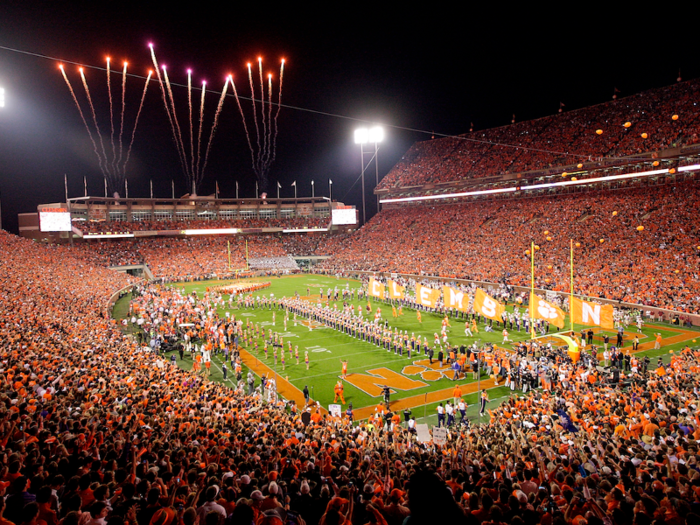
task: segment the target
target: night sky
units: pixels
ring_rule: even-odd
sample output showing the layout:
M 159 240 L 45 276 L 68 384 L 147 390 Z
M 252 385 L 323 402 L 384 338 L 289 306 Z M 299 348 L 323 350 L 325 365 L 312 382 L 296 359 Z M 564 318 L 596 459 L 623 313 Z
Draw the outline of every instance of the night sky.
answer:
M 277 8 L 275 3 L 156 3 L 11 1 L 0 5 L 0 87 L 5 87 L 6 107 L 0 109 L 0 185 L 3 229 L 17 232 L 16 213 L 36 211 L 36 204 L 64 201 L 64 173 L 68 176 L 70 197 L 83 195 L 83 176 L 87 177 L 89 194 L 103 195 L 103 177 L 87 133 L 55 61 L 34 54 L 104 68 L 106 56 L 111 56 L 116 70 L 128 59 L 130 73 L 145 76 L 152 65 L 147 44 L 152 41 L 160 64 L 167 64 L 171 83 L 186 84 L 186 68 L 192 68 L 194 85 L 206 78 L 210 90 L 221 91 L 226 73 L 233 73 L 240 96 L 250 96 L 245 65 L 262 54 L 264 67 L 278 77 L 280 57 L 286 59 L 276 158 L 270 172 L 270 196 L 276 195 L 276 180 L 282 183 L 281 197 L 293 197 L 293 180 L 297 181 L 299 196 L 311 194 L 310 180 L 316 180 L 316 195 L 328 195 L 328 179 L 333 179 L 333 198 L 360 206 L 360 153 L 352 138 L 355 127 L 374 122 L 386 125 L 387 138 L 379 153 L 379 174 L 383 177 L 415 141 L 429 139 L 432 132 L 449 135 L 467 132 L 472 122 L 476 130 L 508 124 L 514 114 L 519 121 L 555 114 L 561 101 L 570 110 L 610 100 L 616 87 L 621 96 L 674 83 L 680 72 L 684 81 L 700 76 L 692 13 L 642 12 L 640 3 L 629 9 L 578 12 L 568 7 L 545 10 L 523 5 L 513 10 L 505 3 L 482 8 L 469 4 L 396 3 L 392 9 L 361 4 L 339 3 L 313 7 Z M 155 81 L 148 89 L 127 172 L 130 196 L 148 197 L 151 178 L 156 197 L 169 197 L 172 178 L 178 196 L 188 192 L 159 89 Z M 212 194 L 217 180 L 223 197 L 234 197 L 236 179 L 242 196 L 254 197 L 255 180 L 240 115 L 232 97 L 226 99 L 199 195 Z M 105 72 L 94 69 L 85 70 L 104 136 L 109 136 Z M 127 122 L 134 117 L 143 85 L 142 79 L 127 79 Z M 80 99 L 84 95 L 76 66 L 66 63 L 66 71 Z M 367 188 L 368 217 L 374 213 L 373 165 Z M 211 122 L 219 94 L 208 94 L 205 121 Z M 173 86 L 179 109 L 186 109 L 186 89 Z M 120 75 L 112 75 L 113 98 L 119 99 Z

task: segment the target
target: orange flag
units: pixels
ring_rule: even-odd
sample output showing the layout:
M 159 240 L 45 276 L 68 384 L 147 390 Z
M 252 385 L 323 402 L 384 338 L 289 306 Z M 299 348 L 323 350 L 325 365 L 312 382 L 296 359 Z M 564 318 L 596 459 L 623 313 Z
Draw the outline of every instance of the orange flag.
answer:
M 546 320 L 551 324 L 561 329 L 565 327 L 565 313 L 559 308 L 536 295 L 531 293 L 530 295 L 529 308 L 529 315 L 531 319 L 542 319 Z
M 447 286 L 443 286 L 443 299 L 446 308 L 454 308 L 460 311 L 467 311 L 469 304 L 468 296 L 463 292 L 462 292 L 457 289 Z
M 435 308 L 440 296 L 440 289 L 434 289 L 417 284 L 416 287 L 416 302 L 426 307 Z
M 605 329 L 614 329 L 613 310 L 613 306 L 608 304 L 604 305 L 587 302 L 574 297 L 571 300 L 571 312 L 574 323 L 584 324 L 590 326 L 598 326 Z
M 405 294 L 405 287 L 401 286 L 395 281 L 389 280 L 388 283 L 389 295 L 390 299 L 403 299 Z
M 379 298 L 384 298 L 385 289 L 385 285 L 381 283 L 373 278 L 370 279 L 368 286 L 368 295 Z
M 482 290 L 477 288 L 474 299 L 474 303 L 473 307 L 475 312 L 480 314 L 492 320 L 501 321 L 503 312 L 505 311 L 505 307 L 500 303 L 488 295 Z

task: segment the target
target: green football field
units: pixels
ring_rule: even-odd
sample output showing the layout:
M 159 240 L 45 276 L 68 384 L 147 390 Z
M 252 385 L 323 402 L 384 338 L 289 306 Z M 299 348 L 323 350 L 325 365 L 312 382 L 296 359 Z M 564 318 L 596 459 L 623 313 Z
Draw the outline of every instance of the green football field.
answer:
M 219 315 L 223 317 L 228 312 L 244 322 L 255 323 L 267 331 L 271 329 L 284 337 L 286 363 L 284 369 L 279 355 L 275 366 L 271 347 L 266 360 L 263 350 L 263 339 L 259 338 L 257 352 L 253 343 L 244 347 L 257 362 L 255 367 L 260 373 L 259 362 L 269 367 L 268 374 L 275 374 L 286 380 L 300 391 L 307 385 L 313 398 L 326 407 L 334 401 L 334 386 L 341 375 L 341 359 L 348 362 L 348 380 L 344 381 L 345 403 L 352 403 L 356 412 L 363 412 L 361 408 L 376 406 L 382 399 L 378 391 L 383 384 L 393 384 L 391 401 L 403 400 L 414 405 L 413 411 L 416 418 L 428 416 L 428 423 L 432 422 L 437 404 L 435 392 L 449 391 L 449 398 L 456 383 L 473 392 L 464 396 L 469 406 L 468 416 L 475 420 L 478 398 L 471 372 L 457 382 L 452 381 L 453 373 L 446 365 L 443 370 L 428 365 L 426 356 L 403 357 L 324 326 L 310 327 L 306 319 L 298 318 L 295 326 L 291 313 L 285 331 L 283 310 L 256 308 L 232 308 L 220 309 Z M 321 289 L 359 289 L 359 281 L 310 274 L 285 277 L 257 278 L 252 281 L 271 282 L 271 286 L 253 294 L 279 298 L 298 294 L 316 303 Z M 414 310 L 404 308 L 402 317 L 393 318 L 391 306 L 381 301 L 370 299 L 372 318 L 377 306 L 381 307 L 383 319 L 387 319 L 390 327 L 408 331 L 408 335 L 426 336 L 432 348 L 434 333 L 440 333 L 442 317 L 423 312 L 421 325 Z M 465 337 L 464 321 L 450 318 L 449 345 L 490 342 L 501 345 L 503 338 L 500 329 L 494 325 L 494 332 L 486 333 L 482 323 L 475 337 Z M 654 333 L 661 332 L 664 338 L 675 336 L 679 333 L 669 326 L 643 327 L 640 343 L 652 342 Z M 227 282 L 200 281 L 173 285 L 188 292 L 197 290 L 200 298 L 207 287 L 222 285 Z M 686 343 L 679 342 L 664 347 L 659 351 L 649 350 L 638 355 L 648 354 L 653 357 L 652 366 L 656 366 L 656 356 L 668 356 L 669 351 L 682 348 Z M 490 404 L 495 405 L 512 393 L 502 386 L 489 389 Z M 222 381 L 222 355 L 214 356 L 211 379 Z M 128 295 L 115 305 L 115 317 L 123 317 L 128 299 Z M 510 330 L 510 339 L 516 342 L 526 340 L 529 336 L 523 331 Z M 299 348 L 300 364 L 288 352 L 288 341 Z M 355 293 L 355 300 L 347 301 L 354 306 L 360 305 L 366 315 L 367 299 L 358 300 Z M 191 360 L 186 358 L 178 364 L 187 369 L 191 368 Z M 331 301 L 330 306 L 343 309 L 342 297 L 337 302 Z M 304 363 L 304 354 L 308 351 L 310 361 L 309 370 Z M 637 330 L 631 325 L 627 331 L 630 339 Z M 232 385 L 233 373 L 229 368 L 227 383 Z M 610 331 L 612 345 L 616 335 Z M 247 375 L 248 368 L 244 366 L 243 377 Z M 487 382 L 485 373 L 480 379 Z M 273 312 L 276 319 L 272 325 Z

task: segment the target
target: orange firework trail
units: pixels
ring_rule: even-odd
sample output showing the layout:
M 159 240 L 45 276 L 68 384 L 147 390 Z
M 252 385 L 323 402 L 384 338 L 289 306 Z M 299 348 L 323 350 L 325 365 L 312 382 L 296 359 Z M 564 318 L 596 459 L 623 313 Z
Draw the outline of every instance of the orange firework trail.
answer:
M 186 166 L 185 158 L 182 150 L 180 144 L 177 139 L 177 135 L 175 130 L 175 126 L 168 102 L 166 90 L 160 72 L 160 67 L 157 61 L 152 44 L 149 44 L 151 55 L 155 70 L 161 90 L 162 97 L 165 107 L 166 112 L 173 134 L 173 136 L 180 160 L 181 164 L 189 180 L 189 177 Z
M 229 76 L 226 80 L 221 95 L 217 108 L 215 115 L 213 124 L 210 133 L 209 141 L 207 146 L 203 165 L 201 171 L 197 173 L 197 182 L 201 182 L 202 174 L 206 168 L 208 161 L 209 154 L 211 147 L 214 135 L 216 131 L 218 125 L 218 121 L 221 113 L 226 95 L 229 80 L 233 78 Z
M 202 83 L 199 113 L 199 125 L 196 131 L 197 137 L 195 146 L 194 111 L 195 111 L 192 96 L 192 79 L 191 70 L 187 69 L 187 115 L 186 119 L 189 124 L 189 148 L 184 144 L 183 133 L 179 124 L 177 106 L 166 68 L 162 65 L 162 77 L 152 44 L 149 44 L 151 55 L 157 74 L 165 107 L 184 174 L 193 193 L 195 193 L 203 178 L 204 171 L 207 165 L 210 152 L 226 96 L 229 79 L 226 79 L 221 96 L 217 105 L 208 141 L 203 149 L 202 140 L 204 133 L 204 111 L 206 88 L 206 82 Z M 180 115 L 184 114 L 185 109 L 180 109 Z M 205 153 L 202 158 L 202 149 Z
M 255 99 L 255 92 L 253 83 L 252 74 L 251 64 L 248 62 L 248 73 L 251 92 L 252 105 L 253 111 L 253 118 L 255 126 L 256 132 L 256 137 L 257 147 L 260 151 L 260 133 L 257 115 Z M 257 173 L 257 167 L 254 159 L 254 169 Z
M 115 140 L 114 111 L 110 80 L 111 70 L 107 78 L 107 90 L 110 102 L 109 117 L 112 133 L 112 157 L 110 161 L 106 152 L 99 125 L 95 108 L 93 104 L 91 94 L 82 67 L 79 71 L 85 89 L 87 101 L 91 109 L 95 130 L 91 129 L 78 101 L 76 94 L 62 65 L 60 68 L 61 72 L 87 131 L 97 157 L 100 169 L 104 178 L 108 181 L 111 191 L 117 191 L 124 183 L 125 171 L 134 141 L 136 130 L 143 105 L 148 85 L 151 78 L 151 72 L 146 81 L 131 135 L 131 140 L 125 157 L 124 158 L 123 136 L 125 129 L 126 86 L 127 66 L 125 61 L 122 76 L 121 113 L 118 139 L 119 143 L 119 154 L 117 155 L 117 149 Z M 98 147 L 93 131 L 97 132 L 102 148 Z
M 74 102 L 79 112 L 81 118 L 85 126 L 88 133 L 90 139 L 93 145 L 95 154 L 98 158 L 100 169 L 105 177 L 107 176 L 105 171 L 102 165 L 102 160 L 99 154 L 96 143 L 84 115 L 71 84 L 68 78 L 62 65 L 60 65 L 59 68 L 65 81 L 67 85 Z
M 190 141 L 190 152 L 192 168 L 191 168 L 193 173 L 195 172 L 194 149 L 194 136 L 192 112 L 192 90 L 191 73 L 191 69 L 187 69 L 187 84 L 188 106 Z
M 281 105 L 282 85 L 285 61 L 283 59 L 280 70 L 280 82 L 278 98 L 278 108 L 273 120 L 272 113 L 272 91 L 273 87 L 272 74 L 268 74 L 267 93 L 265 95 L 265 84 L 263 80 L 262 65 L 262 59 L 258 58 L 260 82 L 260 95 L 261 111 L 259 120 L 257 113 L 257 103 L 251 63 L 247 64 L 253 114 L 253 122 L 255 126 L 257 149 L 253 144 L 248 128 L 247 121 L 235 85 L 232 80 L 232 85 L 243 123 L 247 141 L 251 154 L 252 166 L 262 190 L 267 188 L 267 175 L 276 156 L 276 143 L 278 132 L 277 122 Z M 261 135 L 260 126 L 263 130 Z
M 189 179 L 193 179 L 193 174 L 189 170 L 188 164 L 186 160 L 186 153 L 179 123 L 176 112 L 174 99 L 170 82 L 165 66 L 163 66 L 163 75 L 168 94 L 170 98 L 171 108 L 174 123 L 177 134 L 176 140 L 178 140 L 180 145 L 181 151 L 183 158 L 183 165 L 185 166 L 186 174 Z
M 126 79 L 127 73 L 127 63 L 125 60 L 123 70 L 121 87 L 122 91 L 121 95 L 121 104 L 120 127 L 119 136 L 118 140 L 119 144 L 119 158 L 117 161 L 117 166 L 121 163 L 123 152 L 123 142 L 122 142 L 124 126 L 125 104 Z M 149 84 L 147 80 L 146 85 Z
M 251 160 L 254 168 L 255 166 L 255 155 L 251 140 L 242 106 L 241 105 L 233 79 L 231 77 L 231 83 L 237 103 L 242 119 L 244 129 L 246 136 L 247 141 L 251 155 Z
M 91 109 L 93 120 L 101 146 L 102 152 L 104 156 L 104 163 L 107 164 L 107 156 L 106 151 L 104 146 L 104 142 L 99 127 L 97 120 L 95 109 L 93 104 L 88 86 L 86 79 L 84 74 L 82 66 L 79 70 L 80 74 L 86 94 L 90 109 Z M 105 169 L 110 177 L 112 174 L 106 165 Z
M 112 172 L 116 171 L 116 148 L 114 138 L 115 129 L 114 129 L 113 106 L 112 94 L 111 89 L 110 66 L 110 59 L 111 58 L 107 57 L 107 65 L 106 70 L 109 107 L 111 135 L 112 157 Z
M 274 162 L 276 155 L 276 144 L 278 132 L 278 128 L 277 124 L 280 111 L 281 107 L 281 102 L 283 82 L 284 67 L 285 63 L 285 59 L 282 59 L 280 69 L 280 79 L 278 101 L 277 109 L 274 120 L 274 129 L 275 127 L 273 142 L 272 157 L 271 162 Z
M 143 92 L 142 94 L 133 129 L 130 143 L 127 152 L 126 158 L 123 165 L 122 170 L 122 175 L 125 175 L 126 166 L 129 160 L 131 151 L 133 144 L 137 126 L 145 98 L 147 89 L 153 73 L 149 71 L 147 79 L 145 83 Z M 124 71 L 126 71 L 126 63 L 125 67 Z
M 262 126 L 263 130 L 262 134 L 263 140 L 263 148 L 261 157 L 260 161 L 264 164 L 265 152 L 268 146 L 267 141 L 267 129 L 265 113 L 265 100 L 264 87 L 262 65 L 262 58 L 258 56 L 258 64 L 260 83 L 260 91 L 261 113 Z
M 201 144 L 203 123 L 204 113 L 204 104 L 206 89 L 206 82 L 202 82 L 202 89 L 200 105 L 199 124 L 198 134 L 197 153 L 197 166 L 199 166 L 199 161 L 201 153 Z
M 266 141 L 265 158 L 265 162 L 269 161 L 270 157 L 270 153 L 272 138 L 272 127 L 271 123 L 272 107 L 272 76 L 270 73 L 268 76 L 268 113 L 267 117 L 268 121 L 268 128 Z

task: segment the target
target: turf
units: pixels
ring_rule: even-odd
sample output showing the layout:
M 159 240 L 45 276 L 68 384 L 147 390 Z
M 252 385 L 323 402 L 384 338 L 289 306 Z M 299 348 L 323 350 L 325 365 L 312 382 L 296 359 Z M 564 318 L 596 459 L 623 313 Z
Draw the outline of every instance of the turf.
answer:
M 263 350 L 263 339 L 258 339 L 258 351 L 252 344 L 245 347 L 248 352 L 301 391 L 307 384 L 312 397 L 326 407 L 334 401 L 334 387 L 341 373 L 341 360 L 348 360 L 348 374 L 370 376 L 369 370 L 387 369 L 396 373 L 426 371 L 422 366 L 406 369 L 410 365 L 425 358 L 421 355 L 410 360 L 326 327 L 310 330 L 299 319 L 295 326 L 291 315 L 285 332 L 283 324 L 284 311 L 264 308 L 238 308 L 219 310 L 219 316 L 229 314 L 258 325 L 267 330 L 278 331 L 284 338 L 286 366 L 282 366 L 280 358 L 275 366 L 271 348 L 266 360 Z M 271 286 L 252 294 L 278 297 L 300 295 L 314 302 L 318 301 L 320 289 L 337 288 L 359 289 L 359 281 L 316 275 L 299 275 L 281 278 L 258 278 L 252 280 L 271 282 Z M 373 313 L 379 305 L 390 327 L 427 337 L 432 347 L 433 334 L 440 332 L 442 317 L 422 311 L 422 324 L 418 323 L 415 310 L 404 309 L 401 317 L 393 318 L 391 306 L 377 300 L 369 300 Z M 438 379 L 427 380 L 419 374 L 403 375 L 426 384 L 410 390 L 393 389 L 392 401 L 455 387 L 450 370 Z M 502 341 L 500 329 L 487 333 L 483 331 L 483 325 L 479 325 L 480 333 L 468 339 L 464 333 L 464 321 L 451 319 L 450 344 L 491 342 L 500 345 Z M 345 400 L 356 409 L 376 405 L 381 399 L 345 381 Z M 660 332 L 665 339 L 679 334 L 673 328 L 661 325 L 644 326 L 640 338 L 641 344 L 653 342 L 655 332 Z M 221 285 L 225 282 L 200 281 L 192 283 L 182 283 L 175 285 L 188 293 L 196 290 L 201 297 L 207 287 Z M 670 350 L 681 349 L 686 343 L 678 342 L 658 350 L 647 350 L 639 354 L 668 359 Z M 429 423 L 435 418 L 436 403 L 430 403 L 424 408 L 413 408 L 416 418 L 427 414 Z M 223 381 L 221 356 L 214 356 L 211 379 Z M 501 386 L 490 390 L 491 405 L 495 404 L 511 393 Z M 478 394 L 472 393 L 464 397 L 470 407 L 468 413 L 474 420 Z M 287 350 L 289 341 L 299 347 L 300 363 L 298 366 Z M 115 317 L 125 315 L 128 298 L 122 298 L 115 306 Z M 528 339 L 527 333 L 510 330 L 511 339 L 517 342 Z M 458 383 L 464 387 L 476 382 L 469 373 Z M 367 299 L 348 302 L 365 310 Z M 186 369 L 191 368 L 191 360 L 187 358 L 176 363 Z M 308 371 L 303 361 L 305 351 L 309 352 L 310 366 Z M 330 306 L 342 309 L 343 303 L 341 298 L 338 302 L 331 301 Z M 630 341 L 637 329 L 631 325 L 627 334 Z M 232 385 L 232 373 L 230 369 L 227 382 Z M 615 333 L 610 331 L 611 343 L 615 340 Z M 277 321 L 272 325 L 273 311 Z M 244 366 L 243 376 L 248 373 Z M 377 384 L 384 383 L 379 377 Z M 482 381 L 488 379 L 482 374 Z M 581 327 L 576 326 L 577 334 Z M 595 339 L 600 343 L 598 334 Z

